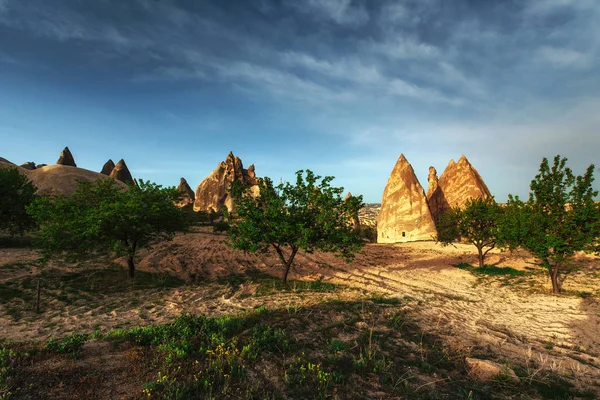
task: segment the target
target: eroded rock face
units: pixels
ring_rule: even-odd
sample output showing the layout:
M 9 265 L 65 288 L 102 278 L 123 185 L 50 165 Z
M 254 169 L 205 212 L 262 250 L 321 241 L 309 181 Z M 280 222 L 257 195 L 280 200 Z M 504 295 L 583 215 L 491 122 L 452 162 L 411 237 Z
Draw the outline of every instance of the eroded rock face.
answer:
M 38 168 L 34 162 L 27 162 L 21 165 L 19 166 L 27 170 L 34 170 Z
M 122 182 L 128 185 L 133 185 L 135 184 L 131 174 L 124 160 L 122 158 L 115 166 L 111 172 L 109 176 L 114 179 Z
M 195 196 L 194 192 L 191 188 L 187 182 L 185 178 L 182 177 L 179 184 L 177 188 L 183 195 L 180 200 L 176 205 L 179 207 L 193 207 Z
M 52 165 L 31 170 L 23 170 L 25 174 L 37 189 L 37 194 L 42 195 L 72 195 L 77 189 L 79 182 L 88 182 L 103 179 L 107 179 L 107 177 L 97 172 L 87 170 L 82 168 L 60 165 Z M 118 182 L 119 185 L 126 186 Z
M 491 197 L 490 192 L 480 175 L 473 167 L 464 155 L 455 163 L 452 159 L 438 180 L 436 188 L 428 199 L 432 215 L 435 221 L 444 212 L 454 207 L 463 207 L 469 199 Z
M 111 158 L 103 165 L 103 167 L 100 173 L 107 176 L 110 176 L 111 173 L 115 167 L 115 165 Z
M 252 185 L 253 192 L 258 193 L 258 180 L 256 177 L 253 164 L 248 170 L 244 169 L 241 159 L 235 156 L 230 152 L 224 162 L 220 162 L 216 169 L 199 184 L 196 190 L 194 204 L 194 211 L 219 211 L 225 206 L 230 212 L 234 208 L 233 201 L 228 192 L 230 184 L 235 180 L 239 180 L 243 183 Z
M 60 165 L 76 167 L 77 166 L 71 153 L 68 147 L 65 147 L 63 151 L 61 153 L 59 158 L 56 163 L 56 164 Z
M 417 178 L 412 167 L 405 157 L 401 155 L 391 173 L 384 191 L 381 207 L 378 217 L 377 224 L 378 243 L 392 243 L 425 240 L 432 240 L 437 234 L 424 191 Z

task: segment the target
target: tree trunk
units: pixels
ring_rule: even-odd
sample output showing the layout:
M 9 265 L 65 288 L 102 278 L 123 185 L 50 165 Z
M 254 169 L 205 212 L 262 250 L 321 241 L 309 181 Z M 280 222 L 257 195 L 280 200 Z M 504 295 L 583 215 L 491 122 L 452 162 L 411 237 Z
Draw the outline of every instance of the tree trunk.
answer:
M 36 303 L 36 312 L 39 313 L 40 311 L 40 303 L 41 285 L 39 277 L 37 283 Z
M 288 260 L 286 260 L 282 250 L 280 246 L 275 244 L 273 244 L 273 246 L 276 250 L 280 258 L 280 259 L 284 265 L 285 269 L 282 279 L 283 284 L 287 286 L 287 278 L 292 265 L 293 261 L 298 250 L 299 249 L 291 245 L 292 251 L 292 252 Z
M 128 270 L 128 274 L 129 278 L 134 278 L 135 274 L 135 270 L 134 257 L 132 256 L 128 256 L 127 258 Z
M 484 261 L 485 257 L 482 250 L 482 247 L 478 246 L 477 245 L 478 253 L 478 258 L 479 266 L 481 269 L 484 265 Z
M 559 280 L 559 264 L 556 264 L 551 267 L 550 272 L 549 270 L 552 284 L 553 293 L 556 294 L 560 294 L 561 292 L 561 284 Z

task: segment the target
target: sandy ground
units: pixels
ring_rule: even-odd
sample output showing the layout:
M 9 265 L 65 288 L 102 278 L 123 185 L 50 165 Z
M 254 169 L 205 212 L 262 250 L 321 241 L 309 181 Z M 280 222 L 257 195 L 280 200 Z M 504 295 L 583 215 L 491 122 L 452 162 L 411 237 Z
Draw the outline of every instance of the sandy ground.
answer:
M 275 253 L 253 255 L 231 250 L 224 244 L 224 236 L 208 233 L 192 233 L 175 237 L 174 242 L 158 244 L 153 250 L 140 253 L 139 270 L 174 275 L 189 283 L 177 287 L 127 291 L 123 293 L 100 295 L 92 300 L 79 300 L 67 305 L 55 299 L 48 304 L 42 318 L 32 311 L 26 312 L 17 320 L 7 311 L 12 304 L 0 305 L 0 338 L 15 340 L 40 340 L 51 336 L 165 322 L 185 311 L 212 315 L 237 312 L 262 305 L 270 307 L 291 307 L 319 302 L 326 298 L 354 298 L 376 291 L 405 299 L 425 330 L 444 335 L 453 346 L 482 353 L 489 349 L 503 361 L 533 368 L 547 369 L 573 378 L 583 386 L 598 384 L 600 373 L 600 260 L 591 256 L 579 255 L 576 260 L 579 270 L 571 274 L 565 283 L 566 295 L 553 296 L 548 278 L 527 253 L 504 253 L 497 251 L 490 254 L 488 264 L 511 267 L 529 273 L 522 277 L 482 277 L 452 266 L 461 262 L 476 263 L 475 248 L 467 245 L 445 247 L 429 242 L 388 245 L 367 245 L 351 264 L 328 254 L 299 254 L 290 279 L 309 279 L 345 285 L 347 289 L 318 296 L 289 293 L 258 297 L 252 296 L 256 288 L 250 283 L 237 287 L 217 283 L 211 280 L 256 268 L 279 277 L 282 271 Z M 37 273 L 35 262 L 37 255 L 33 249 L 0 249 L 0 283 Z

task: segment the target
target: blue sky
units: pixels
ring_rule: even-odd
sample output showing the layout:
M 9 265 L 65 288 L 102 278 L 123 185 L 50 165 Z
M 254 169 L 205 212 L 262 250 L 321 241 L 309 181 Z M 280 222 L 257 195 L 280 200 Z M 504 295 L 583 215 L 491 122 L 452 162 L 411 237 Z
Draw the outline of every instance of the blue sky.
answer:
M 125 159 L 134 176 L 174 186 L 183 175 L 194 188 L 232 150 L 247 165 L 255 163 L 257 175 L 290 180 L 296 170 L 309 168 L 322 175 L 335 175 L 335 183 L 371 202 L 379 202 L 390 172 L 401 152 L 405 154 L 426 189 L 428 167 L 433 164 L 440 175 L 449 160 L 465 153 L 500 202 L 510 193 L 524 196 L 543 156 L 565 155 L 575 171 L 581 174 L 590 163 L 600 164 L 600 2 L 593 0 L 454 1 L 438 0 L 259 0 L 246 2 L 173 0 L 0 0 L 0 156 L 16 162 L 54 163 L 63 147 L 69 145 L 79 166 L 98 171 L 107 159 Z

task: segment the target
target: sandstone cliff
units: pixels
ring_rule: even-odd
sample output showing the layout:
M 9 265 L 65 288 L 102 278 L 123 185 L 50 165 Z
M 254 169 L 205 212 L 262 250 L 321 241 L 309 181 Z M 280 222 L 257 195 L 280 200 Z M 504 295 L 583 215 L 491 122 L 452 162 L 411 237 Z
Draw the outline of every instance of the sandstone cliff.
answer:
M 196 190 L 194 204 L 194 211 L 219 211 L 225 206 L 229 211 L 233 210 L 233 202 L 228 192 L 229 186 L 233 181 L 238 180 L 242 182 L 253 186 L 252 190 L 256 193 L 258 192 L 257 180 L 253 164 L 247 170 L 243 168 L 243 164 L 239 157 L 234 156 L 231 151 L 224 162 L 220 162 L 216 169 L 199 184 Z
M 424 240 L 432 240 L 437 234 L 424 191 L 416 176 L 412 167 L 403 155 L 401 155 L 391 173 L 384 191 L 381 207 L 378 217 L 377 224 L 378 243 L 391 243 Z
M 490 192 L 480 175 L 463 154 L 456 164 L 452 159 L 438 180 L 436 189 L 428 197 L 429 204 L 433 218 L 437 220 L 438 216 L 442 213 L 453 207 L 463 207 L 469 198 L 492 197 Z

